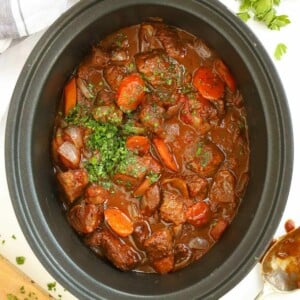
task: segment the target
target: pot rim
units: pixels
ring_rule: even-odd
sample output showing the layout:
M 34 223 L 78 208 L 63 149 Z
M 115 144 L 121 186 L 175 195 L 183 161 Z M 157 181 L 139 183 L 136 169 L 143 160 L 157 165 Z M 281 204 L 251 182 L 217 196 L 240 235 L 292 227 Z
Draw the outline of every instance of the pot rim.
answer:
M 33 50 L 25 64 L 17 83 L 12 98 L 7 119 L 5 138 L 5 154 L 6 170 L 9 190 L 15 212 L 19 223 L 28 242 L 36 255 L 52 276 L 63 285 L 75 294 L 87 299 L 96 298 L 96 294 L 90 291 L 82 285 L 78 286 L 78 282 L 68 270 L 76 271 L 82 280 L 86 275 L 65 255 L 49 229 L 42 224 L 43 214 L 38 204 L 24 203 L 23 200 L 29 192 L 34 194 L 33 186 L 26 186 L 23 176 L 28 172 L 29 162 L 25 153 L 30 153 L 28 142 L 23 149 L 20 144 L 25 137 L 21 134 L 26 121 L 26 116 L 30 111 L 25 100 L 31 82 L 38 71 L 41 62 L 47 54 L 48 49 L 54 45 L 58 36 L 84 12 L 100 2 L 106 9 L 105 14 L 123 7 L 134 5 L 165 5 L 185 10 L 189 13 L 193 12 L 195 5 L 201 4 L 209 9 L 232 26 L 243 42 L 250 50 L 260 66 L 260 69 L 269 85 L 268 88 L 274 99 L 274 114 L 265 116 L 268 133 L 272 132 L 273 136 L 268 137 L 268 159 L 264 195 L 270 193 L 272 200 L 266 214 L 266 208 L 262 208 L 251 225 L 252 230 L 242 242 L 237 249 L 248 249 L 242 254 L 234 253 L 222 267 L 229 274 L 225 279 L 204 294 L 206 299 L 210 298 L 214 299 L 221 296 L 236 284 L 249 272 L 256 262 L 255 257 L 259 257 L 264 251 L 278 224 L 284 210 L 291 180 L 293 163 L 293 142 L 291 121 L 284 91 L 276 71 L 269 57 L 258 40 L 242 21 L 232 15 L 225 6 L 215 0 L 191 1 L 170 0 L 165 2 L 160 0 L 125 0 L 121 1 L 113 0 L 87 0 L 76 5 L 60 17 L 43 35 Z M 191 288 L 174 293 L 167 294 L 164 299 L 191 298 L 198 294 L 196 285 Z M 139 298 L 137 295 L 125 294 L 121 292 L 117 293 L 104 287 L 107 297 Z M 271 164 L 274 157 L 281 157 L 276 168 Z M 253 232 L 254 226 L 260 226 L 260 232 Z M 70 269 L 62 267 L 61 262 L 70 265 Z M 151 299 L 159 299 L 161 296 L 141 297 Z M 278 154 L 272 147 L 275 143 L 278 147 Z M 255 236 L 254 243 L 250 243 L 249 238 Z M 48 244 L 52 247 L 54 251 L 48 250 Z M 255 83 L 259 86 L 263 84 L 259 82 Z M 44 233 L 48 238 L 45 242 Z M 267 106 L 267 102 L 262 104 Z M 276 128 L 271 127 L 276 124 Z M 61 257 L 57 258 L 58 253 Z

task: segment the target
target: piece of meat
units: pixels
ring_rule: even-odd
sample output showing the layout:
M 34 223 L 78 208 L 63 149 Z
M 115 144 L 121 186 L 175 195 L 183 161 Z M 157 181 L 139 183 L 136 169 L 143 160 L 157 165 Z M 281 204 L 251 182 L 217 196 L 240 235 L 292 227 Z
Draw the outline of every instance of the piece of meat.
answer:
M 185 101 L 180 112 L 180 116 L 181 120 L 185 123 L 193 126 L 198 131 L 202 134 L 207 133 L 211 127 L 211 123 L 216 123 L 219 119 L 218 114 L 218 110 L 206 99 L 197 93 L 190 93 L 185 97 Z
M 185 266 L 189 264 L 192 257 L 192 252 L 190 248 L 185 244 L 179 243 L 181 244 L 177 244 L 174 249 L 174 261 L 175 259 L 174 265 L 174 269 L 177 270 L 184 268 Z
M 195 176 L 191 176 L 187 178 L 186 179 L 187 184 L 189 192 L 189 196 L 194 197 L 199 196 L 197 197 L 199 200 L 203 200 L 207 197 L 208 189 L 208 184 L 207 180 L 196 175 Z
M 101 185 L 93 184 L 87 188 L 85 193 L 86 199 L 85 199 L 87 203 L 100 205 L 107 201 L 109 196 L 109 191 L 102 186 Z
M 163 220 L 168 222 L 172 222 L 177 225 L 184 223 L 186 220 L 186 215 L 185 213 L 186 209 L 183 198 L 177 194 L 171 192 L 165 191 L 163 193 L 163 199 L 162 203 L 160 207 L 160 215 Z
M 92 50 L 91 54 L 85 58 L 78 68 L 78 73 L 77 71 L 78 77 L 79 77 L 83 79 L 88 80 L 90 73 L 92 69 L 101 69 L 107 65 L 109 61 L 110 58 L 108 53 L 103 49 L 98 47 L 93 47 Z
M 162 48 L 162 44 L 161 43 L 155 35 L 156 31 L 157 31 L 157 27 L 155 23 L 142 23 L 140 27 L 139 34 L 139 38 L 140 52 L 145 52 L 154 49 Z
M 161 258 L 169 256 L 173 254 L 173 238 L 171 233 L 169 229 L 167 228 L 163 228 L 153 232 L 151 236 L 144 242 L 144 246 L 149 258 L 151 261 L 161 259 Z
M 113 49 L 112 49 L 110 53 L 110 58 L 112 62 L 125 62 L 129 60 L 129 55 L 128 50 L 123 48 L 118 47 Z
M 88 176 L 87 172 L 83 169 L 80 169 L 76 170 L 70 170 L 65 172 L 61 172 L 57 174 L 57 178 L 67 199 L 69 203 L 71 203 L 77 198 L 83 194 L 84 190 L 88 183 Z
M 110 105 L 114 103 L 115 103 L 116 97 L 116 93 L 114 92 L 103 89 L 100 91 L 99 91 L 95 100 L 95 105 L 98 106 L 105 106 Z
M 176 59 L 180 59 L 184 58 L 187 52 L 187 50 L 179 36 L 177 30 L 174 28 L 167 26 L 162 26 L 162 27 L 158 29 L 156 33 L 156 37 L 159 39 L 169 56 L 170 56 Z
M 173 270 L 174 266 L 174 256 L 173 254 L 166 257 L 160 258 L 162 259 L 154 260 L 152 263 L 153 267 L 155 270 L 157 272 L 161 274 L 165 274 Z
M 146 216 L 150 216 L 155 212 L 159 205 L 160 201 L 160 189 L 158 185 L 159 184 L 154 184 L 146 191 L 141 200 L 140 205 L 141 213 Z
M 119 87 L 121 82 L 126 75 L 126 68 L 125 66 L 117 65 L 110 65 L 104 69 L 104 75 L 105 79 L 111 88 L 112 90 L 117 91 Z
M 134 250 L 134 248 L 123 242 L 118 238 L 115 237 L 110 231 L 106 230 L 97 230 L 85 239 L 86 244 L 93 247 L 100 247 L 104 256 L 118 268 L 123 271 L 127 271 L 132 269 L 140 262 L 141 258 L 137 251 Z
M 152 131 L 157 133 L 162 131 L 162 127 L 164 122 L 164 117 L 165 109 L 162 107 L 158 105 L 154 104 L 145 104 L 142 109 L 139 116 L 141 121 L 144 126 L 148 128 Z
M 114 125 L 121 125 L 123 118 L 123 112 L 114 104 L 109 104 L 111 105 L 106 105 L 94 107 L 92 111 L 92 114 L 95 120 L 99 122 L 106 123 L 110 123 Z
M 148 222 L 144 220 L 140 220 L 142 221 L 135 222 L 134 225 L 134 230 L 132 234 L 135 243 L 139 249 L 144 249 L 144 244 L 145 240 L 149 238 L 151 234 L 151 228 Z
M 76 205 L 72 207 L 68 213 L 68 217 L 69 221 L 72 226 L 77 232 L 84 233 L 84 234 L 89 233 L 95 230 L 100 224 L 103 218 L 102 217 L 102 210 L 103 210 L 101 206 L 93 204 L 88 204 L 84 201 L 80 202 L 82 203 Z
M 178 63 L 169 57 L 164 50 L 157 49 L 147 52 L 139 53 L 135 56 L 136 66 L 139 72 L 144 76 L 145 80 L 149 82 L 154 88 L 158 88 L 168 90 L 173 89 L 180 83 L 182 75 L 181 70 Z
M 235 191 L 236 181 L 234 176 L 230 171 L 226 170 L 221 170 L 214 176 L 214 181 L 210 190 L 209 195 L 211 201 L 214 202 L 230 203 L 234 203 L 236 198 Z
M 208 141 L 204 142 L 200 141 L 192 152 L 192 157 L 187 159 L 187 167 L 198 174 L 203 177 L 212 177 L 217 171 L 224 159 L 224 155 L 222 151 L 213 143 Z

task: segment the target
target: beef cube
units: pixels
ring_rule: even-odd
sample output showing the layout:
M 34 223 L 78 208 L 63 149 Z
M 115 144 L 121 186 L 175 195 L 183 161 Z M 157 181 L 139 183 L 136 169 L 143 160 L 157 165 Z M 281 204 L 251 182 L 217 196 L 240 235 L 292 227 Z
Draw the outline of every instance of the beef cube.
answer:
M 134 230 L 132 234 L 134 240 L 136 245 L 141 249 L 144 249 L 144 244 L 145 240 L 149 238 L 151 234 L 151 230 L 150 226 L 147 221 L 142 220 L 144 221 L 139 221 L 134 223 Z
M 165 51 L 158 49 L 152 50 L 154 51 L 140 53 L 135 56 L 135 58 L 137 69 L 144 77 L 154 88 L 158 88 L 167 90 L 174 89 L 180 81 L 182 76 L 180 67 L 177 62 L 172 60 L 166 53 Z
M 79 232 L 84 234 L 89 233 L 93 231 L 98 227 L 102 220 L 102 209 L 103 208 L 98 205 L 92 204 L 88 204 L 84 201 L 80 202 L 82 203 L 76 205 L 71 208 L 68 214 L 68 218 L 70 223 L 75 230 Z
M 86 197 L 86 202 L 92 204 L 96 204 L 100 205 L 104 203 L 108 198 L 109 194 L 108 190 L 106 189 L 102 186 L 96 184 L 92 184 L 87 188 L 85 193 Z
M 209 194 L 210 200 L 214 202 L 230 203 L 234 203 L 236 198 L 235 191 L 235 189 L 236 181 L 234 176 L 230 171 L 226 170 L 220 170 L 216 175 L 210 191 Z
M 140 119 L 143 125 L 151 130 L 151 131 L 156 132 L 161 132 L 164 121 L 164 116 L 165 110 L 164 108 L 160 106 L 155 104 L 151 105 L 152 104 L 147 104 L 145 105 L 144 105 L 140 113 Z
M 71 203 L 77 198 L 83 194 L 84 190 L 88 183 L 88 176 L 87 172 L 83 169 L 80 169 L 76 170 L 70 170 L 66 172 L 61 172 L 57 174 L 57 178 L 64 192 L 69 203 Z
M 150 216 L 155 212 L 159 205 L 160 201 L 160 190 L 158 185 L 156 184 L 154 185 L 153 185 L 146 191 L 141 200 L 140 205 L 141 213 L 146 216 Z
M 110 231 L 106 230 L 97 230 L 91 235 L 86 238 L 85 241 L 89 246 L 96 247 L 100 247 L 104 256 L 111 262 L 119 269 L 123 271 L 127 271 L 132 269 L 140 262 L 141 258 L 137 251 L 134 248 L 123 242 L 118 238 L 113 235 Z
M 160 259 L 169 256 L 173 254 L 173 238 L 171 233 L 169 229 L 168 228 L 164 228 L 162 229 L 157 230 L 145 241 L 144 245 L 147 253 L 151 261 Z
M 119 87 L 121 82 L 126 75 L 126 70 L 125 66 L 117 65 L 110 65 L 104 69 L 104 75 L 105 79 L 111 88 L 112 90 L 117 91 Z
M 214 143 L 210 142 L 204 142 L 200 141 L 197 146 L 194 150 L 192 154 L 191 160 L 188 159 L 187 163 L 187 167 L 196 173 L 203 177 L 212 177 L 217 171 L 224 159 L 224 154 Z
M 177 194 L 171 192 L 165 191 L 164 190 L 162 204 L 160 207 L 160 215 L 163 220 L 168 222 L 172 222 L 177 225 L 184 223 L 186 221 L 186 217 L 185 213 L 186 209 L 183 198 Z
M 208 184 L 207 180 L 196 175 L 195 176 L 191 176 L 186 179 L 187 184 L 189 192 L 189 195 L 192 197 L 196 197 L 197 195 L 198 200 L 203 200 L 206 198 L 208 191 Z

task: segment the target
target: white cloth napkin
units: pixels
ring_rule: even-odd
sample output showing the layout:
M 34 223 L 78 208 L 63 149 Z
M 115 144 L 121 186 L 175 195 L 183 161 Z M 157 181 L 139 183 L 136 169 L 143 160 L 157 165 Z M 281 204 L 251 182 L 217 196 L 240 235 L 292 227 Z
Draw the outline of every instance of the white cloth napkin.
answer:
M 79 0 L 4 0 L 0 0 L 0 54 L 11 45 L 13 40 L 35 33 L 47 27 L 51 24 L 68 8 Z

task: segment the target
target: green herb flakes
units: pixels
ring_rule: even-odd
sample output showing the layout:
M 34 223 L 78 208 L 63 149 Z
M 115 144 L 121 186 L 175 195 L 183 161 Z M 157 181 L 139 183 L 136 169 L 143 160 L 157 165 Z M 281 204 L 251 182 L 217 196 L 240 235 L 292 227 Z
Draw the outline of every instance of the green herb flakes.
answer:
M 7 300 L 18 300 L 20 299 L 16 296 L 12 294 L 7 294 L 6 297 Z
M 278 30 L 292 22 L 287 15 L 277 15 L 276 13 L 275 6 L 278 6 L 280 4 L 280 0 L 240 0 L 241 3 L 239 11 L 237 14 L 242 20 L 246 22 L 252 17 L 266 25 L 269 29 L 274 30 Z
M 278 60 L 280 60 L 284 54 L 285 54 L 287 50 L 287 46 L 285 44 L 281 43 L 279 43 L 276 47 L 274 53 L 275 58 Z
M 47 284 L 48 291 L 54 291 L 55 293 L 56 289 L 56 282 L 54 281 L 55 282 L 51 282 Z
M 23 256 L 20 256 L 16 257 L 16 263 L 19 265 L 23 265 L 25 262 L 26 258 Z
M 10 237 L 15 240 L 16 240 L 16 236 L 14 234 Z

